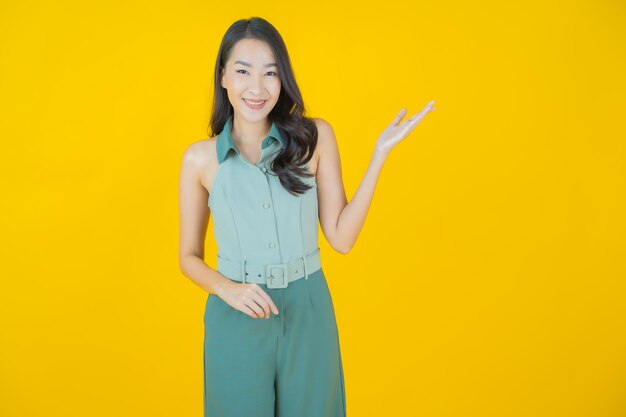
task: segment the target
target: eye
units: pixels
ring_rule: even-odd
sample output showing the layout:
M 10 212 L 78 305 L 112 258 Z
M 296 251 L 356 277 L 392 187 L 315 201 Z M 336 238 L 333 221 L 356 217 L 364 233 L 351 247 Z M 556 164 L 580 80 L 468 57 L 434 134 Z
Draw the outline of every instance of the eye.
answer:
M 246 72 L 246 73 L 249 71 L 242 69 L 236 70 L 237 73 L 241 73 Z M 279 75 L 275 72 L 273 71 L 269 71 L 271 72 L 268 72 L 268 74 L 271 73 L 275 75 L 276 76 L 277 76 Z

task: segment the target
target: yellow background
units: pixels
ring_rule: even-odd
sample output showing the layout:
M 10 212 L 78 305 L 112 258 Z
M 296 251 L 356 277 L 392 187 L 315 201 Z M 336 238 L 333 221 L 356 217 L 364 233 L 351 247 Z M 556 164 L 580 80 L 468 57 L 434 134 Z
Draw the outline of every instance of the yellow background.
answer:
M 274 24 L 285 39 L 309 115 L 329 120 L 338 138 L 347 194 L 350 199 L 363 176 L 376 138 L 403 106 L 413 115 L 433 98 L 437 108 L 390 155 L 383 170 L 365 226 L 355 247 L 346 257 L 333 251 L 320 233 L 322 258 L 335 305 L 345 370 L 349 416 L 611 417 L 626 416 L 625 141 L 626 7 L 620 1 L 390 2 L 365 10 L 362 2 L 338 3 L 161 1 L 9 1 L 0 6 L 1 185 L 0 342 L 0 416 L 202 416 L 202 319 L 206 294 L 180 272 L 178 262 L 178 181 L 182 151 L 192 142 L 206 138 L 215 60 L 223 32 L 237 19 L 260 15 Z M 207 238 L 207 264 L 217 266 L 212 221 Z

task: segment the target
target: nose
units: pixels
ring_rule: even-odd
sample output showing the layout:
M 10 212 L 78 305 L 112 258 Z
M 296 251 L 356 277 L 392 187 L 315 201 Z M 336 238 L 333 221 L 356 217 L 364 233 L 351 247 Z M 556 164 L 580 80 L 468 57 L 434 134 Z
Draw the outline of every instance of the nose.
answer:
M 249 91 L 252 95 L 257 96 L 259 95 L 263 88 L 263 76 L 255 76 L 251 82 Z

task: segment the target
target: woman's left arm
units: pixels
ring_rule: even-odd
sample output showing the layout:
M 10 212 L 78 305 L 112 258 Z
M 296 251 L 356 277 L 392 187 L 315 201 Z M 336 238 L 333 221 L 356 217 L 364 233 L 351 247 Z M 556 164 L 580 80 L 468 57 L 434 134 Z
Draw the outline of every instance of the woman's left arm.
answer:
M 336 139 L 332 127 L 324 120 L 319 118 L 315 119 L 318 130 L 318 161 L 316 175 L 320 224 L 323 232 L 330 245 L 337 251 L 346 255 L 353 247 L 364 224 L 379 176 L 388 154 L 395 145 L 408 136 L 412 131 L 429 112 L 435 110 L 434 101 L 430 101 L 422 111 L 400 124 L 406 113 L 406 108 L 402 109 L 392 122 L 378 138 L 369 165 L 361 182 L 350 202 L 347 201 L 342 177 L 340 157 Z

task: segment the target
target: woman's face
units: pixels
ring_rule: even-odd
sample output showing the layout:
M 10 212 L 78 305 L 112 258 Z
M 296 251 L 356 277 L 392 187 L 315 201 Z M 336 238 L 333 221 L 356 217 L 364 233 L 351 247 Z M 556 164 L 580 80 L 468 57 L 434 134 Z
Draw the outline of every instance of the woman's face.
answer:
M 242 118 L 251 122 L 263 120 L 277 103 L 281 88 L 281 83 L 278 72 L 278 68 L 271 50 L 265 42 L 254 39 L 242 39 L 236 43 L 223 71 L 221 82 L 222 87 L 226 89 L 229 99 L 238 118 Z M 260 107 L 245 101 L 247 99 L 257 102 L 264 101 Z

